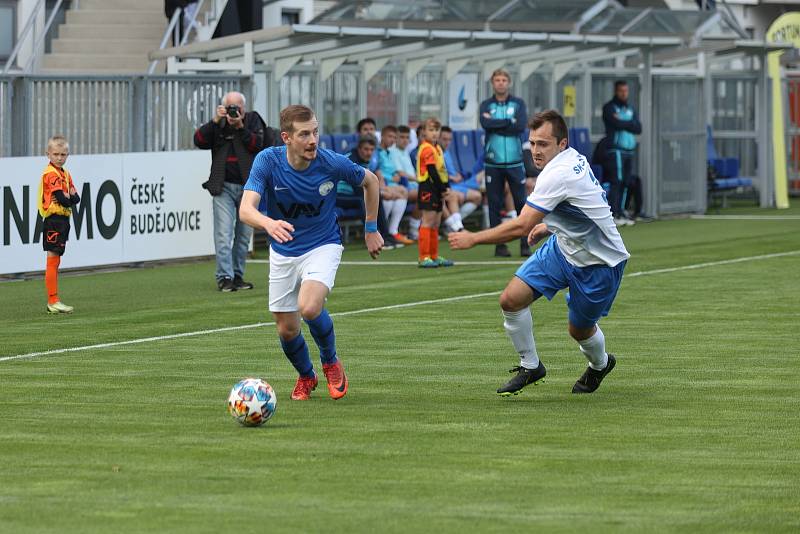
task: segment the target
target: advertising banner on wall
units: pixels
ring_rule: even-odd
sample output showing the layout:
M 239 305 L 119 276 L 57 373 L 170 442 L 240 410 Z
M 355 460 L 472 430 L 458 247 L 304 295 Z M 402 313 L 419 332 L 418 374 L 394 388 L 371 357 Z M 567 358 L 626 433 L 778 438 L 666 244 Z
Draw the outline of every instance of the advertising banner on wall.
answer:
M 478 73 L 461 73 L 456 75 L 449 81 L 449 108 L 448 125 L 454 130 L 465 130 L 476 129 L 478 126 L 478 104 L 477 100 L 478 78 Z
M 70 156 L 65 165 L 72 175 L 82 201 L 73 210 L 67 250 L 61 262 L 62 268 L 71 268 L 207 255 L 214 254 L 212 227 L 212 204 L 210 195 L 199 185 L 207 179 L 210 165 L 210 153 L 206 151 L 171 152 Z M 37 210 L 38 181 L 48 161 L 45 157 L 0 158 L 0 275 L 43 270 L 46 261 L 41 242 L 42 223 Z

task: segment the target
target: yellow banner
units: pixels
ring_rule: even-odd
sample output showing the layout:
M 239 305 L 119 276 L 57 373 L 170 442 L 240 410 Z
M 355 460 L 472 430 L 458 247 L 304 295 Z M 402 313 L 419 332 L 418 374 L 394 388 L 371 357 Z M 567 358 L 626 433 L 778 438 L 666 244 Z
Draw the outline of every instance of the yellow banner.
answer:
M 772 91 L 772 113 L 773 133 L 772 131 L 775 189 L 775 200 L 777 208 L 785 209 L 789 207 L 785 128 L 785 115 L 783 109 L 783 99 L 780 69 L 780 58 L 783 53 L 782 50 L 768 53 L 768 74 L 771 79 Z M 791 42 L 795 47 L 800 48 L 800 12 L 790 12 L 782 15 L 775 20 L 766 33 L 766 42 Z
M 576 114 L 576 86 L 568 85 L 563 87 L 563 113 L 564 117 L 574 117 Z

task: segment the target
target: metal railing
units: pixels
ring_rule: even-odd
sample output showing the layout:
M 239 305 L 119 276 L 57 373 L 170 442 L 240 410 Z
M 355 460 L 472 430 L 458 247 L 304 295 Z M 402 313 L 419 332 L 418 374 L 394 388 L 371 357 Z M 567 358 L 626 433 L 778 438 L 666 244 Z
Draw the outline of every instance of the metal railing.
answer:
M 193 12 L 187 27 L 183 29 L 183 35 L 181 35 L 181 26 L 180 21 L 184 14 L 184 9 L 180 8 L 176 9 L 171 18 L 160 43 L 159 50 L 163 50 L 169 42 L 177 43 L 181 46 L 185 45 L 188 41 L 189 36 L 192 30 L 198 33 L 197 21 L 198 15 L 203 11 L 205 4 L 205 0 L 199 0 Z M 208 25 L 212 20 L 215 26 L 218 22 L 227 5 L 227 0 L 212 1 L 210 9 L 205 11 L 205 25 Z M 149 74 L 153 74 L 158 64 L 159 60 L 153 60 L 150 65 L 147 72 Z
M 11 122 L 10 118 L 12 113 L 12 95 L 13 89 L 12 82 L 12 78 L 0 77 L 0 117 L 4 118 L 0 126 L 0 157 L 5 157 L 11 155 Z
M 24 66 L 21 66 L 21 71 L 27 73 L 31 71 L 33 66 L 37 65 L 44 52 L 44 41 L 56 17 L 59 13 L 63 4 L 63 0 L 57 0 L 57 1 L 48 18 L 43 29 L 37 36 L 36 27 L 36 20 L 46 8 L 46 0 L 39 0 L 32 11 L 17 42 L 3 68 L 3 74 L 7 74 L 15 63 L 20 52 L 27 41 L 28 36 L 32 35 L 33 42 L 30 56 Z
M 252 80 L 248 77 L 205 75 L 183 75 L 177 76 L 35 76 L 0 77 L 0 157 L 40 155 L 49 136 L 58 133 L 67 136 L 72 154 L 97 154 L 126 152 L 179 150 L 193 148 L 193 130 L 212 118 L 216 107 L 226 92 L 239 91 L 250 97 Z

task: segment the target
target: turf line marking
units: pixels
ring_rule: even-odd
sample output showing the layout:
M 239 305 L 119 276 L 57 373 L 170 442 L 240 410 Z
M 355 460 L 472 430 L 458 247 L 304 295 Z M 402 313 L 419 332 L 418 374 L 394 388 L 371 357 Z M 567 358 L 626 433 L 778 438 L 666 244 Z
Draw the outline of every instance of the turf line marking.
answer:
M 158 336 L 106 343 L 36 352 L 11 356 L 0 357 L 0 362 L 23 359 L 29 359 L 41 356 L 45 356 L 93 349 L 106 348 L 188 337 L 258 328 L 275 325 L 275 322 L 262 322 L 252 324 L 226 327 Z M 382 311 L 412 307 L 429 304 L 436 304 L 499 295 L 500 291 L 489 292 L 405 303 L 333 313 L 329 314 L 333 317 L 347 316 Z
M 767 259 L 790 256 L 800 255 L 800 249 L 793 251 L 768 254 L 730 259 L 689 265 L 671 268 L 667 268 L 636 272 L 624 275 L 624 278 L 636 277 L 674 272 L 679 271 L 698 269 L 708 267 L 746 262 Z
M 274 322 L 261 322 L 252 324 L 226 327 L 128 340 L 52 350 L 9 356 L 0 357 L 0 362 L 24 359 L 31 359 L 36 357 L 67 353 L 93 349 L 132 345 L 156 341 L 176 339 L 225 332 L 244 330 L 276 325 Z M 736 258 L 732 259 L 681 266 L 677 267 L 636 272 L 624 275 L 624 278 L 628 278 L 673 272 L 773 258 L 800 255 L 800 250 Z M 334 317 L 346 316 L 426 305 L 458 301 L 499 295 L 501 291 L 489 292 L 427 300 L 333 313 L 329 314 Z M 415 265 L 417 262 L 407 262 Z
M 351 260 L 349 261 L 341 261 L 340 265 L 379 265 L 402 266 L 415 266 L 419 263 L 417 261 L 377 260 Z M 485 261 L 456 261 L 457 265 L 461 266 L 466 265 L 480 266 L 485 265 L 521 265 L 524 260 L 514 261 L 489 260 Z M 260 259 L 252 260 L 248 259 L 246 263 L 268 264 L 269 260 Z
M 800 220 L 800 215 L 723 215 L 690 215 L 689 219 L 704 220 L 751 220 L 768 221 L 772 220 L 776 221 L 789 220 Z

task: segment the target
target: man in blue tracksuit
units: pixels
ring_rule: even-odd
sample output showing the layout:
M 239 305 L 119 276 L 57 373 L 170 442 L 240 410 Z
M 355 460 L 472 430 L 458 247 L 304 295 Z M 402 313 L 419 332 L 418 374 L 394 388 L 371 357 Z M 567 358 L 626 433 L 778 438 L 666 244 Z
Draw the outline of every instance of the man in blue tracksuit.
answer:
M 501 210 L 504 205 L 505 183 L 507 182 L 512 195 L 516 212 L 520 213 L 525 204 L 526 194 L 525 186 L 526 180 L 522 151 L 522 141 L 521 137 L 527 126 L 527 110 L 524 101 L 510 94 L 511 77 L 507 71 L 500 69 L 493 71 L 491 79 L 494 95 L 481 103 L 479 112 L 481 125 L 485 131 L 485 175 L 491 228 L 501 224 Z M 507 257 L 511 255 L 505 244 L 496 245 L 495 256 Z M 520 256 L 530 256 L 530 251 L 526 238 L 522 238 L 520 246 Z
M 629 89 L 627 82 L 619 80 L 615 82 L 615 95 L 613 99 L 604 105 L 602 114 L 609 146 L 608 151 L 608 156 L 604 170 L 608 175 L 610 183 L 609 201 L 616 224 L 633 224 L 625 217 L 624 210 L 627 199 L 628 190 L 631 186 L 633 159 L 637 144 L 635 136 L 641 134 L 642 127 L 634 108 L 628 103 Z

